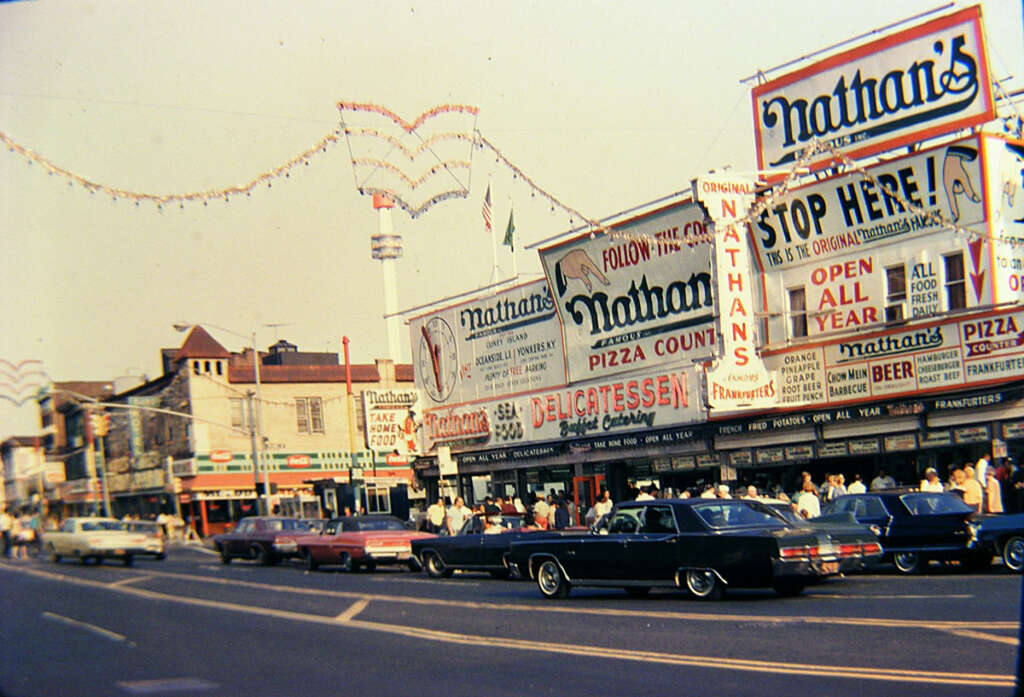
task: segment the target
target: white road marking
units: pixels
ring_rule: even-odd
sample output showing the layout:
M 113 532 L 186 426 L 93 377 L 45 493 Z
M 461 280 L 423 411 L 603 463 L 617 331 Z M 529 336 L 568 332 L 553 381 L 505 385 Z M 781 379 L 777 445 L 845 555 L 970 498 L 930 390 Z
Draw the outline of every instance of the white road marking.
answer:
M 68 626 L 78 628 L 114 642 L 121 643 L 131 647 L 136 647 L 135 643 L 128 640 L 126 636 L 120 634 L 92 624 L 46 611 L 41 614 L 42 618 Z
M 356 601 L 347 609 L 336 617 L 335 619 L 340 622 L 348 622 L 365 609 L 368 605 L 370 601 L 366 598 L 361 599 Z
M 167 679 L 139 680 L 135 681 L 121 681 L 116 684 L 130 694 L 155 694 L 171 692 L 177 694 L 184 691 L 196 691 L 212 689 L 218 687 L 218 684 L 199 678 L 171 678 Z
M 455 644 L 477 646 L 491 650 L 499 647 L 543 653 L 634 661 L 655 664 L 680 665 L 747 672 L 886 681 L 1013 688 L 1016 676 L 984 673 L 957 673 L 893 668 L 837 666 L 825 664 L 787 663 L 740 659 L 717 656 L 702 656 L 629 650 L 593 645 L 560 644 L 491 636 L 467 635 L 416 627 L 350 619 L 341 621 L 334 617 L 181 596 L 124 586 L 114 587 L 98 581 L 25 568 L 11 570 L 56 581 L 130 595 L 141 598 L 293 621 L 366 630 L 402 636 L 408 638 Z M 377 597 L 353 593 L 357 600 L 369 602 Z

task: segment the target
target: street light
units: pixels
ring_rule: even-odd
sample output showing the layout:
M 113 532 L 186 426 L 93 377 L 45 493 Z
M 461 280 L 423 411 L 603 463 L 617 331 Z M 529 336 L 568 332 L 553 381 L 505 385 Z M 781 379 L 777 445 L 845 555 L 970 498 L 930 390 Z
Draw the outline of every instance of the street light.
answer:
M 256 331 L 247 336 L 221 326 L 209 323 L 186 323 L 180 322 L 172 325 L 177 332 L 184 332 L 195 326 L 210 327 L 248 341 L 252 349 L 252 357 L 254 366 L 256 407 L 255 412 L 255 436 L 252 443 L 255 487 L 257 496 L 257 506 L 266 514 L 270 513 L 268 502 L 270 491 L 268 473 L 262 462 L 262 447 L 264 440 L 263 434 L 262 403 L 259 353 L 256 344 Z M 262 469 L 263 477 L 263 494 L 261 498 L 259 491 L 259 474 Z

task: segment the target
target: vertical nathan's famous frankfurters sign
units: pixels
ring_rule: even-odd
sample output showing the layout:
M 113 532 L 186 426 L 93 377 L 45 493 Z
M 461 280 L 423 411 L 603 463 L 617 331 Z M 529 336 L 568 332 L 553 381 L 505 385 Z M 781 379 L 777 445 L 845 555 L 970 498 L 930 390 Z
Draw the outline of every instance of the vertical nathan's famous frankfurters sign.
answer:
M 862 157 L 989 121 L 995 114 L 979 6 L 974 6 L 910 28 L 831 57 L 752 89 L 758 167 L 782 167 L 799 159 L 801 152 L 816 139 L 833 145 L 853 158 Z M 826 167 L 833 157 L 827 153 L 810 164 L 814 168 Z

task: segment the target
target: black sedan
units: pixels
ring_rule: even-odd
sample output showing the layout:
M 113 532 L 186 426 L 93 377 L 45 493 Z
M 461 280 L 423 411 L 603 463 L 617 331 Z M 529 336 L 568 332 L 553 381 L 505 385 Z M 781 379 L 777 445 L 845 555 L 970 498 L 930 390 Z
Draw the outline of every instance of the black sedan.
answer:
M 1024 514 L 1016 513 L 1014 514 L 999 514 L 982 516 L 976 515 L 972 517 L 969 532 L 971 538 L 970 547 L 978 550 L 981 555 L 996 556 L 1001 557 L 1006 568 L 1013 573 L 1021 573 L 1024 568 Z
M 520 540 L 512 543 L 508 562 L 536 581 L 543 596 L 550 598 L 566 597 L 573 585 L 621 587 L 632 595 L 644 595 L 653 587 L 685 588 L 696 599 L 716 599 L 722 597 L 726 589 L 771 587 L 783 595 L 799 594 L 808 583 L 839 573 L 844 560 L 881 554 L 881 548 L 871 531 L 853 530 L 845 541 L 839 541 L 827 532 L 789 523 L 757 500 L 684 499 L 621 503 L 588 534 Z
M 860 523 L 876 527 L 885 553 L 882 561 L 891 561 L 899 572 L 910 574 L 923 570 L 931 560 L 959 562 L 969 569 L 979 569 L 989 565 L 993 556 L 991 552 L 969 546 L 972 539 L 969 523 L 975 510 L 955 495 L 943 492 L 895 491 L 840 496 L 825 506 L 821 514 L 851 513 Z
M 467 520 L 455 535 L 442 535 L 434 538 L 413 540 L 411 544 L 413 554 L 431 578 L 448 578 L 457 570 L 488 571 L 494 578 L 508 578 L 509 570 L 505 558 L 513 541 L 529 536 L 546 536 L 550 534 L 535 528 L 523 527 L 523 517 L 506 515 L 501 517 L 496 529 L 501 531 L 493 533 L 486 532 L 483 516 L 475 516 Z

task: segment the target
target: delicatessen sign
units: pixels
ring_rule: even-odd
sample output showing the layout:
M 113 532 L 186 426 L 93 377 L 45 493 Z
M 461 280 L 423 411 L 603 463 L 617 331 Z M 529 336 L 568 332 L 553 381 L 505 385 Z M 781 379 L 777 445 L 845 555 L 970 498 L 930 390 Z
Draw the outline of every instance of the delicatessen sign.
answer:
M 539 251 L 561 325 L 569 382 L 578 382 L 625 372 L 656 369 L 660 365 L 710 358 L 714 349 L 714 304 L 710 246 L 705 235 L 704 215 L 698 206 L 687 202 L 614 226 L 624 236 L 586 235 Z
M 584 438 L 616 433 L 628 433 L 702 421 L 703 410 L 699 403 L 699 373 L 695 367 L 678 370 L 636 375 L 614 380 L 592 381 L 545 391 L 482 403 L 428 411 L 423 420 L 423 436 L 428 448 L 449 444 L 454 450 L 467 448 L 504 447 L 555 440 Z

